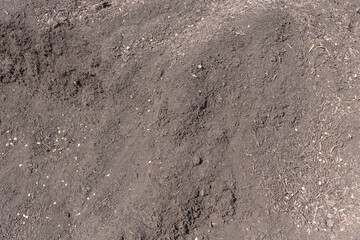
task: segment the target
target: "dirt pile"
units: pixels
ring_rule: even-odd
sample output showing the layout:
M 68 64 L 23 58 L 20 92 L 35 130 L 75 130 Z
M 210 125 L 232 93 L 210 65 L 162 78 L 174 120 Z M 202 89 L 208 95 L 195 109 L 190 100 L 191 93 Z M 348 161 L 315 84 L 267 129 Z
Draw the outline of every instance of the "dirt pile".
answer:
M 2 101 L 0 118 L 1 132 L 1 236 L 6 239 L 178 239 L 196 238 L 202 239 L 236 238 L 255 239 L 321 237 L 334 237 L 342 232 L 345 224 L 354 225 L 344 211 L 356 208 L 351 180 L 357 173 L 346 164 L 357 166 L 351 159 L 359 150 L 355 146 L 358 128 L 352 121 L 358 117 L 346 109 L 356 108 L 357 101 L 350 100 L 357 91 L 354 84 L 340 81 L 343 67 L 337 62 L 348 54 L 323 44 L 313 44 L 312 37 L 318 33 L 303 22 L 311 11 L 302 6 L 294 13 L 282 4 L 220 2 L 174 1 L 130 2 L 73 3 L 65 12 L 61 4 L 49 4 L 53 11 L 47 12 L 34 0 L 36 12 L 16 12 L 0 25 L 0 92 Z M 340 105 L 338 93 L 343 94 L 350 105 Z M 346 162 L 342 150 L 351 149 Z M 354 13 L 348 19 L 357 19 Z

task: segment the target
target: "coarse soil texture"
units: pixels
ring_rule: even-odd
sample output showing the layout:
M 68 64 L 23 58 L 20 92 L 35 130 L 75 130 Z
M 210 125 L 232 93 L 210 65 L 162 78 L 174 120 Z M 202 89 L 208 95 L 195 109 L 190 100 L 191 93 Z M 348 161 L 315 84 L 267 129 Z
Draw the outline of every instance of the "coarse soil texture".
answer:
M 360 112 L 359 97 L 360 57 L 359 53 L 360 27 L 360 1 L 319 0 L 249 1 L 222 0 L 184 1 L 158 0 L 141 1 L 133 0 L 119 1 L 2 0 L 0 13 L 0 239 L 194 239 L 199 240 L 222 239 L 360 239 L 360 158 Z

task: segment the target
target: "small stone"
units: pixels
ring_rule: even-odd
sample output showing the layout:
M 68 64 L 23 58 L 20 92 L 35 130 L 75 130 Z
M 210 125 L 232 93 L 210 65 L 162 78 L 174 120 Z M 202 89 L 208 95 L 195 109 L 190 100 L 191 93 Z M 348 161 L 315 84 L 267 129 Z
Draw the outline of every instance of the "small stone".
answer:
M 327 225 L 330 229 L 331 228 L 334 226 L 334 221 L 332 220 L 327 220 Z
M 196 166 L 201 164 L 202 162 L 202 160 L 200 156 L 195 155 L 193 158 L 193 165 Z

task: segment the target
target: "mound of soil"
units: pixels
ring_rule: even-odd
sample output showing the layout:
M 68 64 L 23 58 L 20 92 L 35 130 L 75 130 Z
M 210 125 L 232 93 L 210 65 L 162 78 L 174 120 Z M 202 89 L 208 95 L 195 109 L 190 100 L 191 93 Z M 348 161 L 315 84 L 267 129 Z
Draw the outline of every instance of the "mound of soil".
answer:
M 359 152 L 358 97 L 358 24 L 360 17 L 352 3 L 326 2 L 310 3 L 285 2 L 183 1 L 158 0 L 146 2 L 130 1 L 72 2 L 34 0 L 27 4 L 6 3 L 0 26 L 0 95 L 2 100 L 0 117 L 1 193 L 0 236 L 5 239 L 329 239 L 359 237 L 358 225 L 359 207 L 357 183 L 359 164 L 355 158 Z M 315 7 L 324 7 L 318 15 Z

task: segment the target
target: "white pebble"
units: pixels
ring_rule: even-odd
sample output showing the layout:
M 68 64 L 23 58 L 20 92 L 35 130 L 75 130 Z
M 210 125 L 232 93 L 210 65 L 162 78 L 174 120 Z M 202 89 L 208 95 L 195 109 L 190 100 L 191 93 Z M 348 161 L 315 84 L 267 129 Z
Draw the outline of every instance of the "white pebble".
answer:
M 19 167 L 22 167 L 22 164 L 19 164 Z
M 56 203 L 57 202 L 52 203 L 55 205 Z

